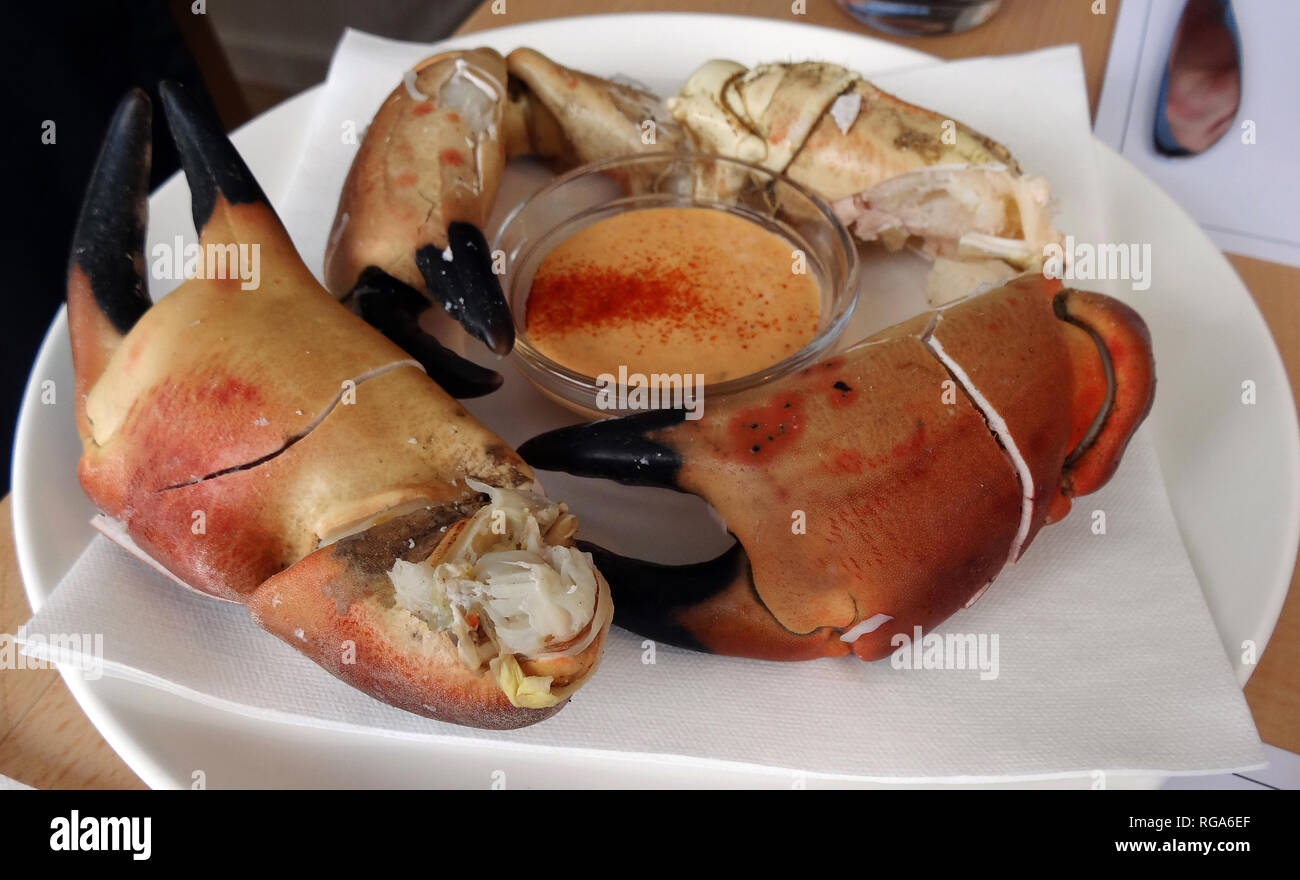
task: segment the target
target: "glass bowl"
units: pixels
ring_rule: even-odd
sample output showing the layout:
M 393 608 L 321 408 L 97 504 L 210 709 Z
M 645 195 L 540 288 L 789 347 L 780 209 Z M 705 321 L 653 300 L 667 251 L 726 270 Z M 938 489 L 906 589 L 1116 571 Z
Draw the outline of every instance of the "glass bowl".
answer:
M 549 398 L 589 418 L 619 415 L 630 411 L 597 405 L 602 388 L 595 377 L 575 371 L 538 352 L 528 338 L 525 316 L 532 278 L 540 262 L 554 247 L 584 227 L 617 214 L 652 208 L 691 207 L 724 211 L 746 219 L 783 238 L 806 255 L 807 268 L 820 290 L 820 318 L 815 336 L 800 350 L 756 372 L 704 386 L 706 399 L 761 385 L 806 367 L 824 355 L 847 325 L 857 301 L 858 256 L 853 240 L 825 201 L 785 176 L 746 162 L 705 154 L 646 153 L 583 165 L 557 178 L 517 206 L 505 219 L 491 247 L 505 254 L 504 291 L 515 322 L 516 340 L 513 355 L 518 370 Z M 614 400 L 627 401 L 626 389 L 618 387 Z

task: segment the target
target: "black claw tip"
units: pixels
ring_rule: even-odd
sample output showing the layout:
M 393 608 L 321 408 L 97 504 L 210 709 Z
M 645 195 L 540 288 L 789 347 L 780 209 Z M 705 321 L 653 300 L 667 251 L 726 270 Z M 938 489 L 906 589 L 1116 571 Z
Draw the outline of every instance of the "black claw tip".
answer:
M 686 411 L 679 409 L 652 411 L 557 429 L 534 437 L 519 447 L 519 454 L 533 467 L 544 470 L 558 470 L 581 476 L 606 478 L 630 485 L 645 485 L 676 488 L 676 476 L 683 462 L 676 450 L 647 436 L 651 432 L 682 423 Z
M 419 315 L 432 306 L 422 294 L 377 268 L 369 267 L 363 272 L 351 294 L 360 316 L 421 364 L 428 375 L 453 397 L 460 399 L 478 397 L 491 393 L 501 386 L 503 378 L 500 374 L 469 361 L 439 343 L 437 339 L 419 328 Z
M 443 250 L 429 244 L 416 251 L 416 262 L 432 298 L 440 303 L 466 330 L 500 356 L 508 355 L 514 346 L 515 332 L 514 322 L 501 287 L 500 280 L 493 270 L 490 249 L 481 231 L 472 224 L 456 221 L 448 226 L 449 245 Z
M 69 269 L 77 268 L 87 277 L 98 307 L 119 333 L 126 334 L 151 305 L 145 280 L 143 252 L 147 217 L 147 198 L 151 161 L 151 104 L 144 91 L 130 91 L 119 104 L 106 135 L 85 196 L 73 238 Z
M 678 622 L 677 616 L 680 611 L 712 598 L 747 573 L 748 560 L 739 542 L 718 557 L 704 562 L 682 565 L 667 565 L 628 558 L 580 540 L 577 547 L 591 554 L 598 570 L 602 573 L 610 585 L 615 611 L 615 624 L 639 635 L 687 649 L 709 652 L 696 636 Z
M 204 101 L 193 95 L 177 82 L 166 80 L 160 83 L 159 89 L 169 126 L 179 151 L 191 193 L 191 206 L 196 229 L 201 235 L 215 207 L 218 193 L 230 204 L 261 202 L 270 210 L 270 206 L 260 186 L 225 133 L 214 110 Z

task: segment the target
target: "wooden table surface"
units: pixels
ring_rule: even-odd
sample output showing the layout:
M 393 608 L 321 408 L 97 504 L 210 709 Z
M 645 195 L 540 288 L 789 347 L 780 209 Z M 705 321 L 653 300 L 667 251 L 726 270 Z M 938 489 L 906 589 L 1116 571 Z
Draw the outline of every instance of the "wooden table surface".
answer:
M 468 18 L 459 33 L 561 16 L 640 11 L 701 11 L 770 17 L 861 32 L 947 58 L 1020 52 L 1065 43 L 1080 44 L 1091 105 L 1095 113 L 1119 1 L 1109 0 L 1106 14 L 1092 14 L 1092 0 L 1004 0 L 1003 8 L 988 24 L 963 34 L 930 38 L 896 38 L 873 32 L 842 13 L 831 0 L 806 0 L 804 14 L 795 14 L 786 0 L 505 0 L 505 14 L 496 14 L 489 0 Z M 0 670 L 0 773 L 39 788 L 143 787 L 141 782 L 97 734 L 54 670 Z M 1264 742 L 1300 753 L 1300 593 L 1294 573 L 1291 589 L 1271 641 L 1245 691 Z M 1293 389 L 1300 386 L 1300 270 L 1232 254 L 1229 258 L 1253 296 L 1279 345 Z M 9 498 L 0 501 L 0 633 L 13 633 L 30 615 L 14 558 Z

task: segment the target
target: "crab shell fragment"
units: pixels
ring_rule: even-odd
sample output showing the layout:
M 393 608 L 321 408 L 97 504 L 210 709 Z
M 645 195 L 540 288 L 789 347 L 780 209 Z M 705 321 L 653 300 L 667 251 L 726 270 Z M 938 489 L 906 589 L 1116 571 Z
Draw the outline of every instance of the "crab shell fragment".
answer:
M 484 510 L 484 498 L 467 480 L 510 491 L 534 489 L 532 473 L 512 449 L 435 384 L 405 352 L 338 303 L 310 274 L 259 187 L 212 115 L 175 84 L 163 83 L 164 104 L 191 189 L 194 219 L 202 252 L 260 253 L 260 286 L 248 290 L 232 272 L 200 273 L 152 306 L 146 292 L 143 253 L 150 138 L 150 105 L 143 92 L 130 93 L 118 108 L 86 196 L 68 273 L 68 310 L 77 388 L 76 419 L 84 449 L 77 471 L 85 492 L 154 561 L 193 590 L 250 606 L 253 619 L 341 678 L 392 705 L 440 719 L 484 727 L 518 727 L 549 717 L 596 668 L 609 618 L 591 617 L 600 632 L 579 655 L 526 665 L 528 675 L 553 677 L 556 699 L 537 709 L 518 704 L 490 674 L 462 664 L 451 636 L 401 606 L 387 573 L 398 559 L 422 563 L 442 545 L 447 531 Z
M 667 103 L 673 116 L 690 134 L 697 148 L 749 161 L 786 174 L 831 201 L 859 193 L 887 179 L 934 165 L 1000 165 L 1019 175 L 1019 168 L 1006 148 L 962 124 L 903 101 L 879 89 L 853 71 L 825 62 L 771 63 L 748 68 L 734 61 L 714 60 L 702 65 Z
M 821 61 L 769 63 L 750 68 L 733 61 L 712 60 L 696 70 L 667 105 L 698 150 L 745 160 L 785 174 L 829 201 L 840 219 L 864 241 L 881 241 L 894 250 L 913 237 L 921 240 L 927 256 L 1007 265 L 1002 280 L 1041 265 L 1044 245 L 1061 241 L 1050 221 L 1050 193 L 1046 179 L 1024 175 L 1009 149 L 958 121 L 886 93 L 851 70 Z M 942 279 L 951 299 L 970 291 L 951 293 L 960 277 L 946 272 Z
M 559 429 L 527 441 L 519 451 L 534 467 L 692 492 L 712 504 L 739 543 L 716 560 L 685 566 L 657 565 L 590 548 L 613 588 L 619 625 L 652 638 L 717 653 L 787 661 L 848 654 L 874 660 L 890 653 L 895 634 L 931 629 L 976 599 L 1006 564 L 1019 558 L 1042 526 L 1067 514 L 1071 498 L 1092 492 L 1110 478 L 1133 432 L 1151 407 L 1154 391 L 1154 366 L 1146 326 L 1132 309 L 1105 296 L 1060 288 L 1060 283 L 1029 274 L 990 292 L 904 322 L 788 378 L 706 402 L 702 419 L 687 421 L 681 411 L 652 412 Z

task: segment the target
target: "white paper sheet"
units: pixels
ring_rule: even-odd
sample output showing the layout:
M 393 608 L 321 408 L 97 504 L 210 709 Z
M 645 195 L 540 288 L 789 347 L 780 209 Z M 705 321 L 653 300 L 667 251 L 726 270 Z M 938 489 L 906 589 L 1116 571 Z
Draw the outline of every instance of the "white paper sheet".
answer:
M 1242 46 L 1241 103 L 1234 124 L 1216 144 L 1198 156 L 1171 159 L 1155 152 L 1152 133 L 1160 84 L 1183 5 L 1182 0 L 1125 0 L 1120 6 L 1095 125 L 1095 133 L 1178 200 L 1223 250 L 1300 267 L 1300 117 L 1300 53 L 1295 50 L 1300 29 L 1300 2 L 1238 2 L 1233 4 Z M 1245 142 L 1248 124 L 1252 126 L 1254 143 Z

